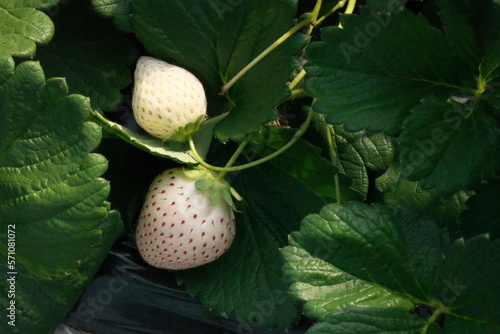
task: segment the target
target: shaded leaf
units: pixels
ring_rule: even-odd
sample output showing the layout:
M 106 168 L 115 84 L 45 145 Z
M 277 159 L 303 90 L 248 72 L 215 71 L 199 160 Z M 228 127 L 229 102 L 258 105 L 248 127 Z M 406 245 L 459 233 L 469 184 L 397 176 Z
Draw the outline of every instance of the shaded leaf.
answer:
M 333 126 L 337 151 L 339 152 L 341 168 L 341 172 L 345 174 L 353 179 L 353 188 L 366 195 L 368 194 L 369 183 L 368 170 L 378 171 L 382 171 L 387 168 L 394 158 L 394 147 L 390 137 L 382 133 L 368 134 L 364 130 L 353 133 L 346 132 L 342 126 Z
M 396 13 L 403 9 L 405 5 L 407 2 L 407 0 L 395 0 L 397 1 L 391 0 L 367 0 L 366 2 L 369 7 L 373 10 L 378 11 L 387 11 L 392 13 Z
M 500 240 L 492 241 L 485 235 L 479 235 L 465 242 L 461 240 L 455 241 L 444 255 L 439 267 L 434 288 L 434 297 L 441 303 L 447 306 L 447 312 L 461 318 L 493 325 L 500 326 L 500 320 L 497 315 L 500 310 L 500 302 L 497 297 L 500 293 L 500 282 L 498 278 L 500 274 Z
M 479 321 L 475 322 L 469 320 L 471 319 L 466 319 L 452 315 L 448 315 L 444 324 L 443 328 L 445 333 L 464 334 L 474 333 L 481 334 L 494 334 L 500 332 L 500 326 L 496 325 L 488 324 Z
M 342 15 L 341 22 L 343 29 L 328 26 L 322 30 L 322 41 L 312 43 L 307 47 L 308 62 L 305 67 L 309 75 L 306 80 L 304 89 L 311 95 L 319 99 L 314 105 L 315 111 L 326 114 L 327 121 L 332 124 L 344 124 L 346 130 L 351 132 L 366 129 L 371 132 L 384 131 L 389 134 L 397 134 L 410 109 L 424 96 L 428 94 L 446 95 L 460 87 L 459 72 L 461 66 L 442 33 L 429 25 L 423 16 L 417 16 L 407 10 L 400 11 L 397 7 L 390 10 L 374 11 L 367 7 L 361 7 L 360 15 Z
M 332 199 L 336 199 L 334 175 L 339 172 L 328 160 L 322 157 L 318 148 L 304 140 L 299 139 L 295 144 L 282 154 L 258 168 L 269 168 L 274 170 L 272 174 L 289 174 L 304 184 L 300 186 L 310 187 L 315 192 L 324 197 L 325 203 L 332 202 Z M 263 131 L 260 135 L 255 137 L 250 146 L 251 154 L 247 153 L 253 159 L 270 155 L 290 141 L 297 130 L 272 127 L 266 127 L 267 131 Z M 352 180 L 344 174 L 339 174 L 339 182 L 341 197 L 340 201 L 347 202 L 353 200 L 362 200 L 362 194 L 352 187 Z M 307 197 L 304 193 L 304 201 L 295 205 L 307 205 Z M 285 189 L 288 189 L 288 181 L 280 185 Z
M 401 154 L 403 173 L 411 181 L 418 181 L 423 189 L 436 188 L 437 194 L 444 197 L 451 195 L 462 189 L 467 190 L 475 187 L 483 180 L 487 179 L 497 171 L 500 165 L 500 155 L 498 151 L 500 144 L 500 129 L 496 120 L 488 114 L 478 102 L 474 100 L 463 104 L 455 103 L 446 103 L 434 98 L 426 98 L 421 104 L 413 109 L 411 114 L 405 121 L 400 139 L 402 145 Z
M 108 161 L 109 167 L 103 176 L 109 181 L 111 185 L 110 194 L 108 198 L 111 203 L 111 208 L 118 210 L 127 229 L 133 229 L 133 225 L 137 220 L 137 214 L 141 210 L 147 191 L 152 180 L 161 172 L 170 168 L 178 167 L 178 163 L 172 159 L 167 160 L 163 157 L 151 154 L 148 152 L 132 146 L 127 142 L 118 138 L 104 138 L 98 148 L 98 152 L 104 155 Z
M 131 0 L 92 0 L 92 5 L 95 11 L 101 15 L 107 17 L 113 18 L 113 21 L 116 27 L 123 31 L 128 32 L 133 32 L 133 27 L 132 29 L 131 22 L 132 10 L 130 4 Z
M 498 200 L 500 193 L 500 182 L 497 180 L 479 186 L 476 190 L 476 195 L 472 196 L 466 203 L 467 208 L 460 217 L 460 224 L 456 227 L 464 237 L 469 238 L 482 233 L 488 233 L 492 240 L 500 238 L 500 208 L 498 205 Z
M 395 148 L 390 137 L 382 133 L 369 134 L 364 131 L 355 132 L 353 133 L 344 131 L 341 126 L 334 126 L 335 132 L 337 139 L 338 150 L 341 152 L 341 158 L 345 147 L 346 151 L 350 145 L 361 158 L 366 169 L 378 172 L 383 171 L 387 168 L 394 159 Z
M 485 82 L 489 82 L 491 80 L 497 79 L 500 75 L 500 39 L 496 40 L 494 44 L 485 56 L 483 61 L 481 62 L 479 70 L 480 72 L 481 80 Z
M 375 184 L 377 190 L 383 193 L 383 200 L 385 205 L 391 208 L 403 207 L 423 217 L 428 217 L 443 227 L 454 228 L 458 222 L 460 214 L 466 208 L 465 203 L 470 196 L 466 193 L 461 191 L 449 197 L 445 198 L 439 196 L 434 189 L 424 190 L 419 186 L 418 182 L 410 181 L 401 174 L 401 168 L 396 166 L 391 166 L 385 174 L 376 179 Z
M 48 76 L 65 77 L 70 88 L 70 93 L 77 93 L 90 97 L 92 107 L 107 111 L 115 109 L 121 102 L 122 98 L 120 90 L 131 83 L 131 75 L 127 66 L 136 58 L 136 50 L 130 39 L 124 34 L 116 30 L 109 22 L 96 16 L 87 7 L 87 3 L 80 1 L 72 1 L 61 8 L 54 20 L 56 27 L 56 34 L 49 45 L 39 48 L 37 55 Z
M 368 170 L 381 171 L 385 170 L 392 162 L 394 158 L 395 150 L 392 140 L 392 138 L 382 133 L 369 134 L 364 130 L 353 133 L 347 132 L 341 125 L 335 126 L 326 123 L 323 115 L 315 114 L 313 117 L 313 125 L 315 129 L 321 136 L 324 143 L 322 147 L 332 161 L 330 149 L 327 144 L 330 140 L 329 135 L 332 139 L 333 151 L 334 156 L 333 161 L 337 161 L 340 172 L 351 178 L 353 181 L 351 188 L 354 189 L 366 198 L 370 184 L 369 183 Z
M 498 31 L 500 31 L 500 4 L 490 0 L 439 0 L 438 4 L 441 9 L 439 15 L 445 27 L 445 32 L 449 42 L 456 51 L 462 62 L 467 65 L 467 70 L 464 79 L 472 84 L 475 84 L 476 77 L 471 74 L 480 69 L 480 79 L 493 79 L 496 75 L 491 75 L 499 65 L 500 58 L 499 55 L 499 41 Z

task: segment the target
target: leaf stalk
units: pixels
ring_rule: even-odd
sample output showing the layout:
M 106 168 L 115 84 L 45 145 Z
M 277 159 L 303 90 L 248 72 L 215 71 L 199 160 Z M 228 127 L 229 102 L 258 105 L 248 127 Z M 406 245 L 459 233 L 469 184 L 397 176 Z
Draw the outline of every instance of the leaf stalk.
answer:
M 318 0 L 313 10 L 310 15 L 311 17 L 311 23 L 306 33 L 307 35 L 311 35 L 314 28 L 320 24 L 324 20 L 335 12 L 340 8 L 344 7 L 346 0 L 339 1 L 336 5 L 321 17 L 318 19 L 320 8 L 321 10 L 322 0 Z M 303 68 L 295 77 L 289 85 L 289 89 L 292 90 L 296 87 L 305 76 L 306 72 Z M 296 98 L 293 96 L 292 94 L 292 98 Z
M 314 111 L 310 107 L 305 121 L 294 135 L 291 140 L 279 149 L 267 156 L 249 163 L 237 166 L 222 167 L 216 166 L 211 165 L 205 162 L 198 154 L 192 137 L 189 138 L 189 145 L 194 158 L 196 159 L 199 164 L 208 169 L 221 172 L 232 172 L 239 171 L 253 167 L 261 164 L 271 160 L 283 153 L 299 140 L 306 131 L 310 124 Z M 243 147 L 238 154 L 243 150 Z
M 224 168 L 229 168 L 233 166 L 237 159 L 243 151 L 246 146 L 249 142 L 251 137 L 247 136 L 244 141 L 242 141 L 236 150 L 226 164 Z M 217 177 L 217 181 L 218 180 L 224 179 L 223 178 L 227 172 L 228 171 L 221 171 Z
M 324 122 L 325 132 L 328 148 L 329 146 L 329 152 L 332 164 L 340 171 L 340 163 L 337 152 L 336 152 L 334 143 L 333 139 L 332 128 L 325 120 Z M 336 199 L 337 203 L 341 203 L 341 197 L 339 177 L 338 178 L 338 171 L 334 176 L 335 189 L 336 195 Z M 324 120 L 324 115 L 322 115 L 323 119 Z
M 324 20 L 334 13 L 339 9 L 343 7 L 345 7 L 344 6 L 346 2 L 345 0 L 341 1 L 339 1 L 336 6 L 335 6 L 326 13 L 321 17 L 315 21 L 315 25 L 318 25 Z M 354 3 L 355 5 L 355 0 Z M 347 10 L 346 11 L 347 13 Z
M 223 95 L 243 76 L 254 66 L 264 58 L 271 52 L 279 46 L 284 42 L 291 36 L 301 29 L 305 26 L 311 23 L 312 19 L 311 15 L 307 15 L 305 19 L 300 22 L 284 34 L 263 51 L 255 58 L 241 70 L 228 82 L 223 86 L 221 92 L 218 94 Z

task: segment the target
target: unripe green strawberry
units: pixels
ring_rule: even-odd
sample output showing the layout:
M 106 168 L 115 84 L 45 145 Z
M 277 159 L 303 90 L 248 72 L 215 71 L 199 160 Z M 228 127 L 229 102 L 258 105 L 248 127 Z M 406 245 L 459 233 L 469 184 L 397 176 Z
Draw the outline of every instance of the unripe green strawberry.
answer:
M 197 189 L 196 182 L 207 175 L 202 171 L 194 173 L 194 177 L 181 168 L 174 168 L 163 172 L 155 178 L 150 187 L 140 215 L 136 232 L 136 239 L 137 247 L 143 259 L 151 265 L 159 268 L 177 270 L 186 269 L 202 265 L 215 260 L 228 250 L 235 236 L 235 220 L 233 211 L 230 205 L 224 200 L 218 200 L 216 205 L 211 204 L 210 191 Z
M 205 93 L 201 82 L 190 72 L 182 68 L 148 56 L 141 56 L 137 63 L 135 73 L 135 80 L 132 104 L 135 120 L 145 131 L 158 138 L 165 140 L 185 141 L 189 135 L 197 130 L 206 116 L 207 103 Z

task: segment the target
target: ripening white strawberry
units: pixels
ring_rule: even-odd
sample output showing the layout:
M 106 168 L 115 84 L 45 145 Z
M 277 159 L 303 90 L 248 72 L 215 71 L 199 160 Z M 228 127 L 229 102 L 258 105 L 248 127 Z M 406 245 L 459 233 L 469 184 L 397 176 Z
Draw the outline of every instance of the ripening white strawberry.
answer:
M 182 68 L 148 56 L 141 56 L 138 61 L 136 67 L 132 106 L 136 121 L 145 131 L 158 138 L 165 140 L 185 141 L 189 135 L 198 130 L 206 115 L 207 103 L 205 93 L 201 82 L 190 72 Z
M 136 241 L 137 247 L 143 259 L 151 265 L 159 268 L 176 270 L 187 269 L 208 263 L 220 257 L 231 245 L 235 236 L 235 220 L 233 211 L 230 205 L 220 197 L 215 206 L 211 203 L 210 190 L 199 190 L 196 185 L 196 181 L 204 178 L 203 182 L 212 179 L 210 171 L 207 179 L 205 171 L 195 171 L 193 175 L 181 168 L 174 168 L 163 172 L 156 177 L 149 188 L 139 219 L 136 234 Z

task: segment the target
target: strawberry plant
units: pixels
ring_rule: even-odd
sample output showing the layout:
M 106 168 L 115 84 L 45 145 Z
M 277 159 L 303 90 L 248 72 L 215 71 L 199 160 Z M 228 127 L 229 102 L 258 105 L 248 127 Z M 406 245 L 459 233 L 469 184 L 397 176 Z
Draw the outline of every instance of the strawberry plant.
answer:
M 4 0 L 0 2 L 0 232 L 2 333 L 50 333 L 65 320 L 117 239 L 132 232 L 142 266 L 169 274 L 208 309 L 234 317 L 240 324 L 237 331 L 250 333 L 259 328 L 290 328 L 305 318 L 310 325 L 306 333 L 499 333 L 500 268 L 499 151 L 500 4 L 495 0 L 319 0 L 315 2 L 292 0 L 108 0 L 76 1 L 38 0 L 23 1 Z

